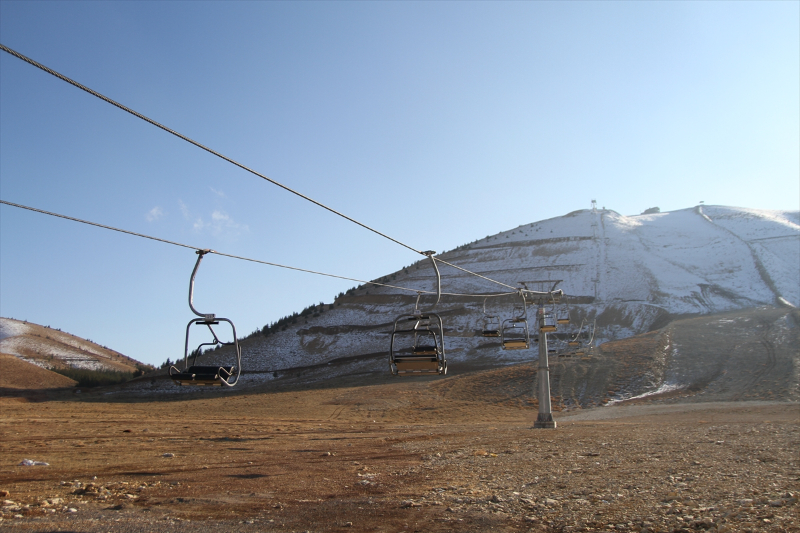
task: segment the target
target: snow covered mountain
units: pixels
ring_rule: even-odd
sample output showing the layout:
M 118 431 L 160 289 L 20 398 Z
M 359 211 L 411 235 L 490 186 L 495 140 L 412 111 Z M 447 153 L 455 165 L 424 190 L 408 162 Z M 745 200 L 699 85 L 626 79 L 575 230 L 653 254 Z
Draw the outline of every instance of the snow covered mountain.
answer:
M 761 306 L 800 306 L 800 212 L 773 211 L 717 206 L 700 206 L 676 211 L 625 217 L 611 210 L 582 210 L 489 236 L 437 256 L 441 259 L 515 287 L 527 280 L 563 280 L 559 286 L 568 295 L 572 324 L 560 336 L 570 335 L 582 320 L 597 320 L 597 343 L 626 338 L 658 328 L 679 316 L 714 313 Z M 413 311 L 416 294 L 367 284 L 350 291 L 331 304 L 314 307 L 266 335 L 258 334 L 243 340 L 243 384 L 267 381 L 289 369 L 330 366 L 332 373 L 388 371 L 388 342 L 395 317 Z M 484 299 L 444 295 L 436 308 L 445 323 L 447 357 L 451 371 L 462 365 L 474 368 L 536 359 L 536 348 L 504 352 L 498 343 L 481 336 Z M 429 261 L 425 259 L 375 281 L 418 290 L 434 290 L 435 276 Z M 443 293 L 506 292 L 504 288 L 448 266 L 441 266 Z M 516 296 L 488 299 L 487 312 L 505 318 L 511 314 Z M 227 362 L 231 354 L 223 348 L 207 354 L 205 364 Z M 423 296 L 420 304 L 424 310 L 434 302 L 431 296 Z

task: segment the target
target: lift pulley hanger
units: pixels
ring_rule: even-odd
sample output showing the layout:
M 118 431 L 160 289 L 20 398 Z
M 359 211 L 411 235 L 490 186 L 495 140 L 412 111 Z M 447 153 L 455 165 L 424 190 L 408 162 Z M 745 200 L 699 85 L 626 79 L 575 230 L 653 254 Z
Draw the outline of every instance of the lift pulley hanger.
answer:
M 193 306 L 193 293 L 196 274 L 204 255 L 214 252 L 211 249 L 196 250 L 198 257 L 190 278 L 189 297 L 189 306 L 193 313 L 201 318 L 193 319 L 187 324 L 183 368 L 182 370 L 174 366 L 170 366 L 168 375 L 179 385 L 234 386 L 238 381 L 241 371 L 241 350 L 233 322 L 226 318 L 218 317 L 214 314 L 207 314 L 201 313 Z M 236 365 L 197 365 L 196 360 L 203 346 L 233 346 L 236 354 Z M 192 362 L 189 366 L 189 342 L 190 330 L 193 325 L 206 326 L 212 335 L 214 341 L 201 343 L 192 354 Z M 212 326 L 217 325 L 221 322 L 227 322 L 232 327 L 233 342 L 221 342 Z
M 568 345 L 572 347 L 577 347 L 581 346 L 581 342 L 580 338 L 583 331 L 584 326 L 585 322 L 585 319 L 581 321 L 581 322 L 577 332 L 574 335 L 574 336 L 568 339 Z

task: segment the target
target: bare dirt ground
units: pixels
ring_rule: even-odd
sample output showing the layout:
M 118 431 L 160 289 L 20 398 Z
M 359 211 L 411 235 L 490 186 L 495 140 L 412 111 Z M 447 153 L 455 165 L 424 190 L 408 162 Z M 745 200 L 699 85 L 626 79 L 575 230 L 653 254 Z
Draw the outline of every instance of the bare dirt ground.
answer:
M 558 430 L 531 429 L 536 410 L 511 396 L 478 394 L 508 382 L 507 372 L 531 373 L 524 365 L 504 372 L 493 370 L 453 378 L 391 379 L 369 386 L 348 377 L 324 388 L 289 387 L 279 391 L 205 391 L 175 399 L 154 401 L 138 396 L 41 392 L 36 397 L 0 397 L 0 490 L 4 491 L 0 531 L 153 532 L 216 531 L 270 532 L 337 531 L 654 531 L 800 531 L 800 405 L 787 402 L 680 403 L 670 400 L 643 405 L 617 405 L 555 413 Z M 23 459 L 48 462 L 50 466 L 19 466 Z

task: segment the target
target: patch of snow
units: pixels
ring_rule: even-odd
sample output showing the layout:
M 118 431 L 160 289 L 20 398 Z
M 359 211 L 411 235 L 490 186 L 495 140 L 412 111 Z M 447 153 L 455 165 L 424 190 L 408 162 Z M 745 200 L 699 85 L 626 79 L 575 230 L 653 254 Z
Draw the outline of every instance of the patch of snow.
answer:
M 627 397 L 621 397 L 617 399 L 611 399 L 605 406 L 609 406 L 616 403 L 620 403 L 626 401 L 635 400 L 683 389 L 687 386 L 683 385 L 680 385 L 676 383 L 663 383 L 658 389 L 635 396 Z
M 0 341 L 0 351 L 17 357 L 22 360 L 47 369 L 53 367 L 47 362 L 50 357 L 74 368 L 93 370 L 101 370 L 107 367 L 92 356 L 67 346 L 44 342 L 47 339 L 23 337 L 18 335 L 13 337 L 9 337 Z M 42 358 L 36 358 L 25 354 L 36 353 Z
M 28 459 L 23 459 L 19 465 L 22 466 L 49 466 L 49 463 L 41 461 L 36 461 Z
M 7 338 L 26 334 L 31 329 L 28 324 L 17 320 L 5 318 L 0 318 L 0 341 Z

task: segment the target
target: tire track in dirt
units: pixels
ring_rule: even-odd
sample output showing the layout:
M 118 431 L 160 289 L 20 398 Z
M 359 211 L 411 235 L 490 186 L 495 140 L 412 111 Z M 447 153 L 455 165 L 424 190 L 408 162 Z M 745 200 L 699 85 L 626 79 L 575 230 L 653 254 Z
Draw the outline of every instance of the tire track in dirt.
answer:
M 339 419 L 346 406 L 345 405 L 341 405 L 337 407 L 336 407 L 329 417 L 328 416 L 328 420 L 335 420 Z
M 770 335 L 774 329 L 774 324 L 762 319 L 760 322 L 760 329 L 763 328 L 759 334 L 758 344 L 764 348 L 763 354 L 766 356 L 766 360 L 756 370 L 752 377 L 741 389 L 738 393 L 733 396 L 733 400 L 739 400 L 746 394 L 751 391 L 756 389 L 757 384 L 766 376 L 772 373 L 776 365 L 777 360 L 775 344 L 770 340 Z

